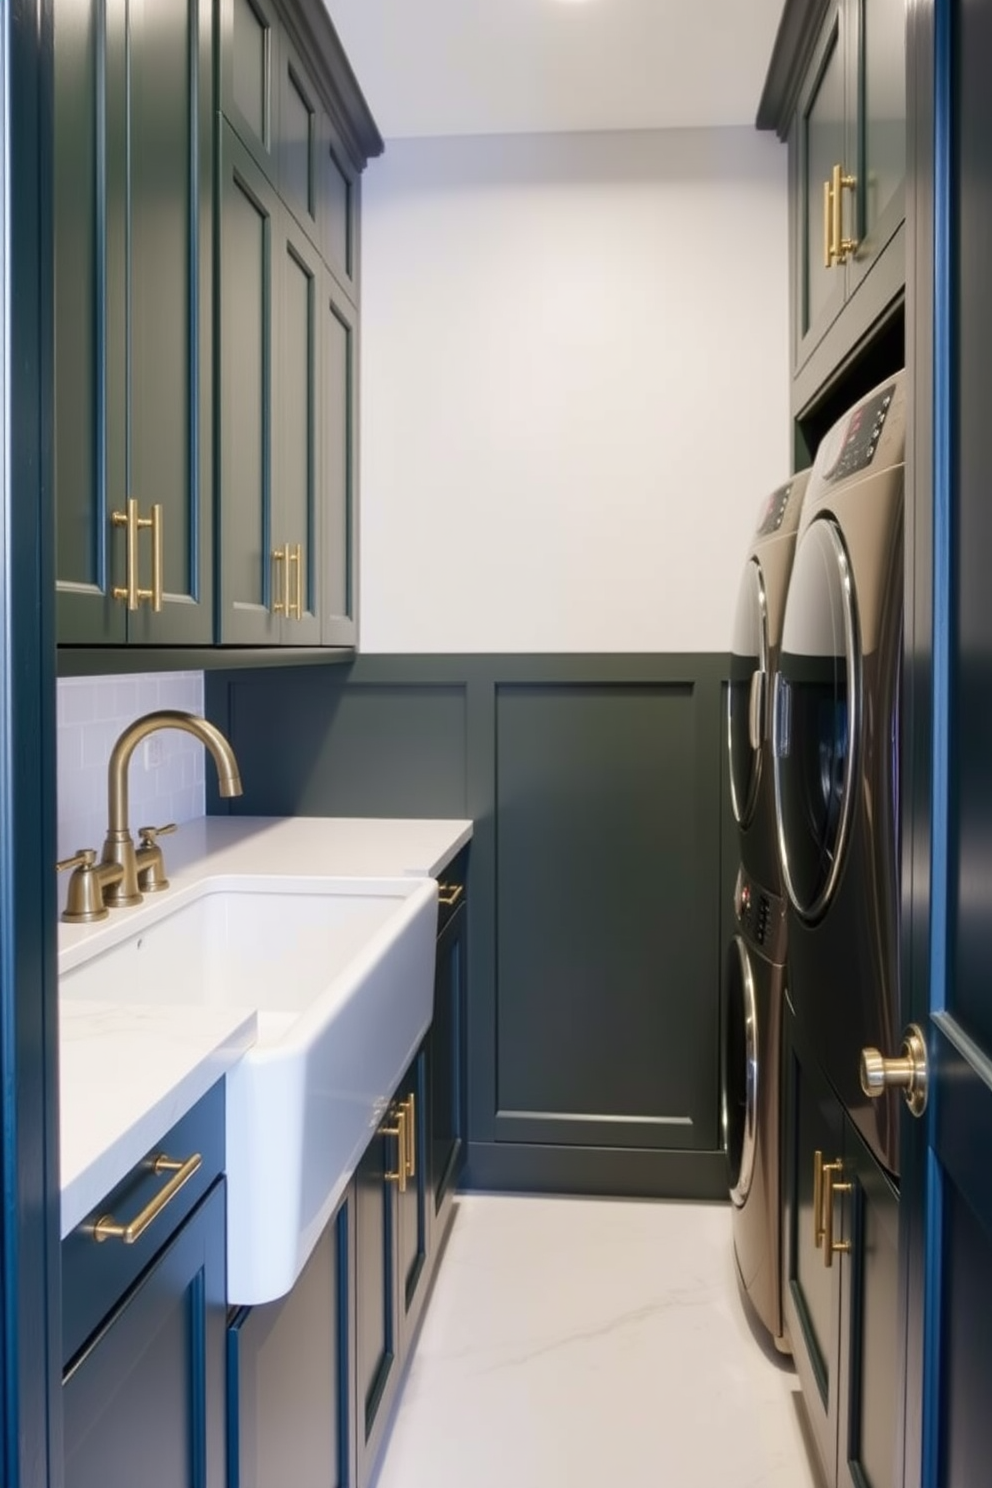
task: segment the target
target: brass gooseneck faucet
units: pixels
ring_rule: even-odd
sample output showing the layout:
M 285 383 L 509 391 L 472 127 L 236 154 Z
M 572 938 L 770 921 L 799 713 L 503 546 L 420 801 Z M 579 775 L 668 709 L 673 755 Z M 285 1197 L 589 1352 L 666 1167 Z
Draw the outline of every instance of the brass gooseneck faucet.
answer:
M 103 903 L 112 908 L 140 903 L 142 898 L 138 877 L 142 858 L 157 859 L 157 863 L 149 862 L 154 882 L 147 887 L 164 887 L 166 882 L 161 875 L 161 851 L 154 843 L 155 829 L 142 829 L 143 848 L 136 850 L 128 824 L 128 770 L 135 748 L 149 735 L 161 729 L 178 729 L 189 733 L 202 742 L 215 760 L 221 797 L 241 796 L 242 788 L 238 765 L 231 745 L 219 729 L 202 717 L 180 710 L 160 710 L 138 717 L 121 733 L 111 752 L 108 774 L 108 829 L 101 860 L 106 879 L 103 889 Z M 106 871 L 110 864 L 121 868 L 120 877 Z
M 121 733 L 110 755 L 108 779 L 108 830 L 100 863 L 93 849 L 79 849 L 74 856 L 56 864 L 59 871 L 72 870 L 62 919 L 70 923 L 88 923 L 106 918 L 109 908 L 140 904 L 144 892 L 153 892 L 169 887 L 157 838 L 177 830 L 175 825 L 139 828 L 141 846 L 136 849 L 128 825 L 128 768 L 135 749 L 142 740 L 159 729 L 175 728 L 189 733 L 201 741 L 213 756 L 218 772 L 220 794 L 226 798 L 243 794 L 238 766 L 231 744 L 216 727 L 201 717 L 179 710 L 161 710 L 139 717 Z

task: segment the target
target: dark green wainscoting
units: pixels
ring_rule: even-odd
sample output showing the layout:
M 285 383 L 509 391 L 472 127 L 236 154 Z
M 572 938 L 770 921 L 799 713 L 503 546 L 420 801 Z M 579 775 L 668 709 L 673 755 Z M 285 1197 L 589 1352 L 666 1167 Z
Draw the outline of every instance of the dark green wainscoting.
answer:
M 208 805 L 253 814 L 471 817 L 476 822 L 469 867 L 468 1050 L 468 1186 L 714 1199 L 726 1195 L 719 1119 L 721 978 L 735 860 L 724 781 L 723 716 L 724 654 L 675 655 L 367 656 L 344 668 L 207 674 L 207 710 L 235 744 L 246 789 L 241 800 Z

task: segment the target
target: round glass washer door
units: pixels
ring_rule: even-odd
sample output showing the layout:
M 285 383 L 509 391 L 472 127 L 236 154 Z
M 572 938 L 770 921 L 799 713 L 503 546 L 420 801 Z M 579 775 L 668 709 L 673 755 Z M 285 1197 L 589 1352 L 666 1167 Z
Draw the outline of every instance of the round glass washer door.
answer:
M 753 818 L 761 775 L 761 746 L 765 732 L 765 713 L 767 706 L 768 653 L 767 601 L 761 566 L 755 558 L 745 565 L 739 589 L 734 624 L 730 663 L 730 680 L 727 698 L 727 738 L 731 800 L 735 818 L 739 826 L 745 829 Z
M 773 705 L 773 761 L 778 838 L 784 882 L 793 905 L 808 920 L 817 920 L 828 906 L 841 870 L 852 811 L 861 714 L 860 655 L 855 597 L 849 561 L 841 533 L 831 517 L 814 519 L 798 543 L 789 588 Z
M 731 1200 L 738 1207 L 743 1206 L 751 1186 L 755 1167 L 758 1087 L 758 1022 L 753 975 L 747 948 L 739 935 L 728 946 L 726 965 L 726 1019 L 723 1112 L 724 1139 L 728 1162 L 728 1180 Z

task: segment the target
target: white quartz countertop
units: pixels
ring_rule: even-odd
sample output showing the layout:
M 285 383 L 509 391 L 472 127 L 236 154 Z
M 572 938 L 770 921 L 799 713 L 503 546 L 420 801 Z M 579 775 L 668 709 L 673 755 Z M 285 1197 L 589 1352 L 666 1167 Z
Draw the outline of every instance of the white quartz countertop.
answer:
M 66 1000 L 60 1007 L 61 1235 L 67 1235 L 254 1042 L 257 1024 L 254 1009 L 170 1007 Z M 59 970 L 65 972 L 139 928 L 145 906 L 164 907 L 170 898 L 211 877 L 232 875 L 368 877 L 437 876 L 472 836 L 470 820 L 212 817 L 186 824 L 162 843 L 170 886 L 135 908 L 112 911 L 106 920 L 88 926 L 59 925 Z

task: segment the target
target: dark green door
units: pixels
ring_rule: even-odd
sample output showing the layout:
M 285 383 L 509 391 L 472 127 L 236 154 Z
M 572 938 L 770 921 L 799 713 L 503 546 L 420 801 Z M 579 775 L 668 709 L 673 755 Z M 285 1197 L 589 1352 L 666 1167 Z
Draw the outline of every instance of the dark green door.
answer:
M 832 0 L 797 111 L 796 128 L 797 209 L 796 366 L 802 365 L 842 308 L 845 296 L 845 266 L 831 259 L 828 249 L 832 236 L 832 212 L 825 188 L 832 188 L 836 166 L 844 167 L 848 146 L 847 109 L 847 7 L 843 0 Z M 849 192 L 841 188 L 841 203 L 846 222 L 850 220 Z
M 401 1086 L 399 1097 L 405 1111 L 404 1136 L 406 1148 L 406 1183 L 397 1198 L 397 1243 L 399 1292 L 403 1354 L 407 1353 L 424 1302 L 428 1275 L 427 1262 L 430 1237 L 429 1178 L 426 1135 L 427 1131 L 429 1062 L 428 1047 L 425 1043 Z
M 842 1256 L 830 1243 L 842 1244 L 843 1205 L 839 1197 L 830 1212 L 831 1224 L 838 1220 L 836 1231 L 828 1235 L 824 1221 L 827 1210 L 827 1168 L 838 1178 L 844 1161 L 844 1122 L 842 1108 L 818 1067 L 812 1050 L 803 1045 L 795 1014 L 787 1006 L 785 1024 L 785 1109 L 787 1113 L 784 1154 L 784 1264 L 783 1309 L 807 1412 L 829 1485 L 836 1481 L 838 1428 L 842 1387 L 840 1353 Z
M 869 271 L 905 217 L 906 131 L 906 0 L 859 0 L 854 4 L 858 37 L 852 73 L 851 136 L 854 148 L 852 170 L 856 172 L 855 212 L 851 222 L 852 233 L 859 245 L 848 266 L 849 293 Z
M 276 306 L 278 327 L 275 390 L 277 412 L 276 477 L 273 498 L 272 547 L 284 550 L 286 600 L 279 637 L 285 644 L 321 644 L 321 615 L 320 611 L 322 530 L 321 491 L 320 294 L 323 270 L 315 246 L 284 207 L 279 214 L 280 230 L 279 282 Z
M 220 517 L 220 639 L 225 643 L 256 644 L 277 641 L 282 615 L 274 606 L 286 604 L 285 558 L 275 559 L 272 525 L 273 479 L 273 320 L 279 234 L 279 204 L 274 189 L 226 121 L 221 125 L 219 296 L 220 301 L 219 468 L 217 497 Z
M 396 1285 L 396 1206 L 393 1181 L 386 1174 L 397 1172 L 402 1159 L 398 1136 L 376 1133 L 354 1175 L 357 1376 L 356 1393 L 358 1475 L 361 1482 L 367 1482 L 380 1446 L 396 1388 L 399 1348 Z M 401 1124 L 394 1119 L 389 1131 L 396 1132 Z
M 127 641 L 182 644 L 213 640 L 212 510 L 212 10 L 209 0 L 190 0 L 165 7 L 148 0 L 96 0 L 90 5 L 57 8 L 55 23 L 55 462 L 60 640 L 64 642 Z
M 325 645 L 356 645 L 356 579 L 357 557 L 356 500 L 357 463 L 357 313 L 332 273 L 325 269 L 320 311 L 323 357 L 321 439 L 322 582 L 322 640 Z
M 923 17 L 934 22 L 916 75 L 935 78 L 934 129 L 926 148 L 932 162 L 934 246 L 919 229 L 916 238 L 929 257 L 915 286 L 917 322 L 932 323 L 932 335 L 917 345 L 916 374 L 921 461 L 911 486 L 913 529 L 907 676 L 914 686 L 907 779 L 908 874 L 905 888 L 907 1011 L 923 1028 L 929 1052 L 929 1101 L 921 1120 L 904 1122 L 903 1200 L 906 1246 L 908 1433 L 920 1456 L 908 1462 L 905 1482 L 959 1488 L 987 1482 L 992 1454 L 992 1174 L 992 749 L 992 608 L 988 599 L 992 563 L 992 505 L 989 500 L 989 382 L 992 363 L 992 303 L 987 250 L 992 234 L 992 97 L 987 64 L 992 51 L 992 0 L 938 0 Z M 926 164 L 909 173 L 915 185 L 925 179 Z

